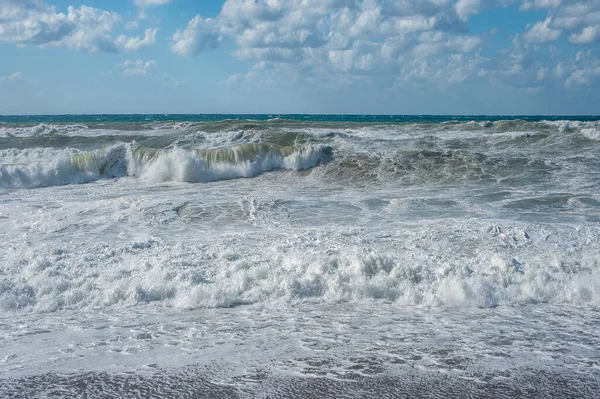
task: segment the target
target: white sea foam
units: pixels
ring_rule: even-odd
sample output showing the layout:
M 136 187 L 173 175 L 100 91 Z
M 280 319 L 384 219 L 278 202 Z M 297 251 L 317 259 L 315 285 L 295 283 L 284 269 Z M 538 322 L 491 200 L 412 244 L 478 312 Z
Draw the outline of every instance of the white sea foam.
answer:
M 171 130 L 178 131 L 185 130 L 196 124 L 195 122 L 183 121 L 181 122 L 174 122 L 156 123 L 152 125 L 152 130 Z
M 594 128 L 582 128 L 581 130 L 581 134 L 585 137 L 591 140 L 599 141 L 600 139 L 600 129 Z
M 199 138 L 201 142 L 203 148 L 219 148 L 231 146 L 239 143 L 244 137 L 245 132 L 241 130 L 235 131 L 228 131 L 215 133 L 211 133 L 199 131 L 186 138 L 190 139 L 195 139 Z
M 592 123 L 563 130 L 542 123 L 520 122 L 489 126 L 450 124 L 351 126 L 333 130 L 278 122 L 261 130 L 232 124 L 231 131 L 195 132 L 193 125 L 171 135 L 146 129 L 137 143 L 115 144 L 124 133 L 98 129 L 70 138 L 2 139 L 2 145 L 18 147 L 0 150 L 0 187 L 32 187 L 0 191 L 0 336 L 0 396 L 39 396 L 38 386 L 49 392 L 75 392 L 76 387 L 121 387 L 115 378 L 126 374 L 127 383 L 143 392 L 168 392 L 158 381 L 150 391 L 141 374 L 170 377 L 172 386 L 183 387 L 180 396 L 192 395 L 199 375 L 219 385 L 240 387 L 241 396 L 261 396 L 264 374 L 296 378 L 303 387 L 315 381 L 356 387 L 356 381 L 376 385 L 390 377 L 416 376 L 417 388 L 428 382 L 421 377 L 434 374 L 439 387 L 454 389 L 457 381 L 471 381 L 475 387 L 530 386 L 526 372 L 567 387 L 566 380 L 579 384 L 571 395 L 594 396 L 599 340 L 596 330 L 600 300 L 600 198 L 598 192 L 598 144 Z M 254 177 L 203 184 L 177 183 L 230 179 L 234 177 Z M 75 148 L 20 148 L 42 144 Z M 108 136 L 90 140 L 97 131 Z M 318 396 L 316 385 L 305 391 Z M 60 185 L 90 181 L 96 184 Z
M 93 226 L 98 223 L 112 225 L 111 220 L 130 220 L 131 230 L 125 230 L 109 244 L 104 243 L 81 246 L 67 242 L 31 247 L 19 243 L 4 254 L 5 275 L 0 278 L 0 306 L 5 312 L 28 308 L 39 312 L 51 312 L 63 309 L 88 309 L 140 306 L 152 302 L 183 309 L 228 307 L 244 304 L 278 305 L 305 302 L 328 304 L 385 300 L 408 306 L 494 307 L 501 305 L 517 306 L 532 303 L 600 305 L 600 248 L 594 243 L 600 232 L 594 228 L 577 231 L 534 226 L 528 229 L 477 224 L 468 225 L 441 223 L 405 224 L 401 230 L 366 234 L 359 229 L 324 229 L 284 232 L 280 214 L 262 211 L 265 204 L 254 204 L 254 211 L 236 223 L 239 232 L 216 233 L 210 231 L 210 223 L 201 229 L 198 240 L 172 245 L 169 229 L 179 230 L 179 219 L 174 215 L 160 222 L 165 233 L 135 231 L 145 214 L 155 219 L 157 210 L 152 206 L 145 210 L 124 200 L 107 207 L 108 201 L 91 202 L 71 217 L 68 211 L 28 216 L 18 215 L 23 226 L 35 226 L 36 234 L 56 235 L 56 231 L 77 231 L 79 225 Z M 279 226 L 279 231 L 253 228 L 262 220 Z M 81 219 L 86 214 L 97 214 L 97 219 Z M 94 207 L 106 208 L 100 212 L 91 212 Z M 22 239 L 28 242 L 31 233 Z M 471 249 L 480 248 L 476 254 Z
M 567 120 L 563 120 L 549 121 L 545 120 L 540 122 L 542 123 L 557 127 L 561 133 L 567 132 L 578 129 L 589 127 L 596 127 L 600 125 L 600 121 L 587 121 Z
M 68 134 L 88 130 L 88 126 L 80 124 L 62 125 L 45 124 L 43 123 L 38 125 L 29 127 L 0 127 L 0 137 L 28 137 L 41 135 Z
M 123 169 L 123 165 L 119 165 L 120 158 L 125 155 L 125 148 L 122 144 L 107 149 L 88 152 L 82 152 L 71 149 L 58 150 L 50 148 L 42 148 L 19 150 L 12 149 L 0 151 L 3 158 L 3 163 L 0 167 L 0 188 L 41 187 L 59 185 L 84 183 L 96 180 L 104 176 L 115 176 L 120 174 L 114 167 Z

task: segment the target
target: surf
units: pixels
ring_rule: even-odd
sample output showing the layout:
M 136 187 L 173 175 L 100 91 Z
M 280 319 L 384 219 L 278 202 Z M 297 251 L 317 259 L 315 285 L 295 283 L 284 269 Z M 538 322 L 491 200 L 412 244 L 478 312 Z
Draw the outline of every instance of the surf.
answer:
M 0 166 L 0 188 L 28 188 L 87 183 L 102 179 L 133 177 L 160 182 L 170 181 L 194 183 L 253 177 L 265 172 L 281 169 L 295 171 L 309 169 L 329 161 L 332 156 L 332 148 L 324 145 L 296 146 L 281 146 L 273 144 L 248 144 L 226 148 L 206 149 L 188 149 L 178 148 L 158 149 L 141 146 L 135 143 L 122 143 L 110 147 L 92 151 L 78 152 L 71 149 L 58 150 L 48 149 L 38 149 L 34 151 L 5 150 L 7 162 Z

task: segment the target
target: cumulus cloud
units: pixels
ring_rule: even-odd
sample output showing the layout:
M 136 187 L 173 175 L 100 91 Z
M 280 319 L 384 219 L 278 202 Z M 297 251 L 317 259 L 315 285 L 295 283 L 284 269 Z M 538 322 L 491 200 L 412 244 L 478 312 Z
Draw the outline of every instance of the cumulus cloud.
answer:
M 116 66 L 121 68 L 124 75 L 135 76 L 140 76 L 149 75 L 153 74 L 157 72 L 157 62 L 153 60 L 148 61 L 144 61 L 141 59 L 133 60 L 128 60 Z
M 507 85 L 523 89 L 527 92 L 539 91 L 549 87 L 560 88 L 573 88 L 590 85 L 600 77 L 600 59 L 593 54 L 591 49 L 586 51 L 579 51 L 574 55 L 562 52 L 557 47 L 551 48 L 549 52 L 541 46 L 523 40 L 517 35 L 513 40 L 513 46 L 509 49 L 503 50 L 498 58 L 492 63 L 480 71 L 480 75 L 499 79 Z
M 584 50 L 600 41 L 600 0 L 520 0 L 520 11 L 546 15 L 523 29 L 523 33 L 513 36 L 513 46 L 488 59 L 483 57 L 481 50 L 488 38 L 488 33 L 474 33 L 468 30 L 469 18 L 489 8 L 514 4 L 516 0 L 285 0 L 225 0 L 219 13 L 214 19 L 197 15 L 170 36 L 170 48 L 173 53 L 183 56 L 195 56 L 217 48 L 225 38 L 236 44 L 232 54 L 237 58 L 254 62 L 250 73 L 231 76 L 231 81 L 243 79 L 250 83 L 258 81 L 289 81 L 290 76 L 306 82 L 350 84 L 375 81 L 389 85 L 430 84 L 439 87 L 485 77 L 498 79 L 530 91 L 543 90 L 543 84 L 554 84 L 571 87 L 589 85 L 597 79 L 600 64 L 595 64 L 595 54 L 581 53 L 577 59 L 573 58 L 574 48 Z M 146 29 L 144 33 L 115 34 L 116 29 L 140 29 L 139 21 L 124 23 L 119 14 L 86 6 L 69 7 L 61 12 L 43 0 L 0 0 L 0 42 L 47 47 L 64 47 L 82 51 L 129 52 L 139 51 L 156 43 L 158 28 Z M 138 59 L 124 62 L 118 66 L 124 75 L 148 75 L 159 80 L 156 62 Z M 132 0 L 142 16 L 146 8 L 172 3 L 172 0 Z M 563 36 L 572 46 L 562 54 L 554 54 L 556 46 L 564 50 L 563 42 L 553 45 Z M 167 83 L 177 87 L 181 83 Z
M 595 43 L 600 37 L 600 24 L 596 26 L 587 26 L 583 28 L 580 34 L 572 34 L 569 38 L 569 42 L 575 44 L 588 44 Z
M 562 0 L 534 0 L 532 1 L 526 1 L 521 5 L 520 9 L 523 10 L 541 9 L 548 8 L 555 8 L 560 6 L 562 2 Z
M 457 3 L 437 0 L 407 1 L 367 0 L 292 0 L 284 2 L 273 0 L 225 0 L 219 15 L 213 19 L 204 19 L 198 14 L 186 27 L 173 35 L 171 48 L 176 54 L 192 56 L 215 48 L 224 37 L 230 37 L 239 47 L 233 53 L 237 58 L 256 61 L 251 76 L 268 76 L 271 81 L 284 69 L 287 76 L 301 76 L 310 81 L 317 79 L 352 83 L 361 80 L 382 76 L 392 83 L 408 64 L 416 60 L 422 64 L 430 58 L 429 65 L 442 65 L 451 59 L 458 72 L 451 77 L 445 76 L 446 81 L 462 81 L 468 77 L 467 71 L 472 71 L 473 59 L 481 59 L 476 55 L 484 40 L 476 34 L 468 34 L 466 24 L 468 17 L 481 10 L 481 0 L 461 0 Z M 230 81 L 239 79 L 241 75 L 232 75 Z
M 437 33 L 437 34 L 424 33 L 420 37 L 420 44 L 417 44 L 412 50 L 412 54 L 419 56 L 423 58 L 445 52 L 446 53 L 468 53 L 473 51 L 480 45 L 482 41 L 480 37 L 454 36 L 446 37 L 445 35 Z
M 122 35 L 118 36 L 115 43 L 119 48 L 123 48 L 125 52 L 139 51 L 141 48 L 149 46 L 155 43 L 158 29 L 155 28 L 151 29 L 146 29 L 144 38 L 140 38 L 139 36 L 133 37 L 129 37 Z
M 548 17 L 543 21 L 537 22 L 530 31 L 526 34 L 525 38 L 540 43 L 546 43 L 557 39 L 563 31 L 571 34 L 567 37 L 571 44 L 582 45 L 592 44 L 600 41 L 600 0 L 576 1 L 544 0 L 526 1 L 522 6 L 521 10 L 539 9 L 548 8 Z
M 586 51 L 578 51 L 575 57 L 575 63 L 569 75 L 565 80 L 565 84 L 567 87 L 582 86 L 590 85 L 596 79 L 600 78 L 600 60 L 592 56 L 592 50 Z
M 550 27 L 552 20 L 551 16 L 542 22 L 538 22 L 531 27 L 528 32 L 524 35 L 524 39 L 528 41 L 540 43 L 546 43 L 554 41 L 558 39 L 562 33 L 562 29 L 554 29 Z
M 469 15 L 479 13 L 481 6 L 480 0 L 458 0 L 455 5 L 455 9 L 459 17 L 464 20 L 468 18 Z
M 0 0 L 0 42 L 6 42 L 18 45 L 34 45 L 44 47 L 67 47 L 75 50 L 97 52 L 116 52 L 120 49 L 127 51 L 135 51 L 155 43 L 157 29 L 146 29 L 144 37 L 128 37 L 122 34 L 115 39 L 110 35 L 116 27 L 121 25 L 122 21 L 120 14 L 83 5 L 79 7 L 68 6 L 67 13 L 57 12 L 56 8 L 40 0 Z M 137 28 L 138 24 L 127 23 L 125 28 Z
M 306 53 L 306 49 L 323 49 L 324 55 L 329 51 L 348 50 L 358 42 L 368 42 L 381 43 L 387 40 L 396 42 L 408 35 L 413 42 L 418 41 L 418 35 L 423 32 L 462 32 L 466 31 L 465 18 L 479 8 L 479 0 L 461 0 L 456 7 L 444 1 L 428 0 L 416 3 L 410 2 L 390 2 L 379 0 L 362 1 L 350 0 L 297 0 L 285 2 L 270 0 L 226 0 L 221 11 L 216 19 L 202 19 L 199 15 L 192 19 L 185 29 L 177 31 L 173 37 L 173 51 L 181 55 L 193 55 L 216 47 L 221 36 L 228 36 L 234 39 L 240 48 L 238 54 L 244 57 L 255 56 L 261 61 L 262 54 L 270 59 L 276 54 L 282 54 L 288 49 Z
M 69 5 L 66 14 L 56 12 L 55 7 L 36 0 L 3 0 L 0 4 L 0 41 L 23 45 L 29 44 L 50 47 L 58 47 L 62 46 L 78 50 L 113 52 L 117 50 L 109 34 L 115 25 L 121 22 L 121 18 L 118 14 L 82 5 L 78 8 Z
M 215 19 L 203 19 L 199 14 L 190 21 L 185 29 L 176 31 L 172 38 L 173 42 L 171 46 L 172 51 L 179 55 L 186 56 L 197 55 L 201 52 L 210 50 L 216 48 L 220 40 Z
M 16 72 L 10 75 L 0 77 L 0 82 L 7 83 L 13 83 L 22 80 L 22 73 L 20 72 Z
M 446 59 L 436 59 L 432 60 L 424 59 L 415 59 L 404 64 L 402 68 L 402 74 L 396 79 L 396 84 L 400 86 L 410 85 L 415 86 L 429 85 L 433 81 L 439 87 L 446 87 L 463 82 L 470 77 L 476 75 L 483 64 L 488 61 L 478 55 L 468 56 L 461 54 L 454 54 Z

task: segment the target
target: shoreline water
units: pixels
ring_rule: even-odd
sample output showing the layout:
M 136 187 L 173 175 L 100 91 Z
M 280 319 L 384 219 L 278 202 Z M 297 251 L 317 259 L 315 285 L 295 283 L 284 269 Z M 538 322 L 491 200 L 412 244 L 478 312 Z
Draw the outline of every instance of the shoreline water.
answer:
M 89 324 L 83 328 L 73 318 L 64 325 L 50 318 L 38 327 L 39 333 L 21 338 L 29 341 L 29 366 L 10 372 L 11 378 L 0 379 L 0 392 L 11 397 L 34 397 L 41 394 L 65 397 L 128 395 L 152 397 L 327 397 L 377 395 L 396 397 L 449 398 L 470 397 L 591 397 L 600 387 L 600 364 L 597 358 L 588 358 L 586 348 L 598 347 L 598 338 L 589 328 L 598 322 L 598 310 L 573 307 L 530 306 L 522 308 L 474 309 L 468 312 L 470 320 L 458 308 L 410 310 L 390 304 L 379 306 L 376 315 L 368 305 L 325 308 L 304 304 L 293 309 L 248 307 L 180 312 L 157 308 L 135 315 L 88 316 Z M 49 354 L 61 352 L 67 354 L 53 360 Z M 165 348 L 161 342 L 171 342 Z

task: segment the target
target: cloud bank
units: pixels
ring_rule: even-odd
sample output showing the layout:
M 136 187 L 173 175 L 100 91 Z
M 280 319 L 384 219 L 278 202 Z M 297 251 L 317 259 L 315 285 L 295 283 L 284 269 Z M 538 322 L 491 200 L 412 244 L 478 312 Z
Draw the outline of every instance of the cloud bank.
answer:
M 261 76 L 272 81 L 275 75 L 300 77 L 308 81 L 355 83 L 361 80 L 384 80 L 387 86 L 412 86 L 425 84 L 436 87 L 442 87 L 472 79 L 493 79 L 534 93 L 542 83 L 565 87 L 591 83 L 597 75 L 598 54 L 586 53 L 586 57 L 562 54 L 555 48 L 543 48 L 553 45 L 562 38 L 572 45 L 590 45 L 600 41 L 600 0 L 581 1 L 537 0 L 521 2 L 520 12 L 544 11 L 548 14 L 544 19 L 525 27 L 521 33 L 512 37 L 512 47 L 502 49 L 494 56 L 483 56 L 483 50 L 491 32 L 477 33 L 469 31 L 468 22 L 473 15 L 515 3 L 510 0 L 485 1 L 475 0 L 426 0 L 417 2 L 402 0 L 291 0 L 286 2 L 274 0 L 226 0 L 217 18 L 205 18 L 198 14 L 184 27 L 171 36 L 171 50 L 179 56 L 196 56 L 214 49 L 224 40 L 231 40 L 238 46 L 234 53 L 237 59 L 255 61 L 254 69 L 245 76 L 255 81 Z M 230 76 L 229 82 L 242 80 L 244 74 Z
M 420 0 L 225 0 L 216 16 L 206 18 L 199 14 L 167 28 L 157 19 L 153 27 L 132 34 L 127 31 L 140 29 L 140 19 L 125 22 L 119 13 L 83 5 L 68 7 L 62 12 L 44 0 L 0 0 L 0 42 L 47 48 L 64 48 L 86 52 L 127 53 L 146 51 L 154 45 L 167 47 L 174 56 L 203 57 L 225 43 L 233 58 L 252 64 L 250 69 L 235 72 L 223 80 L 224 85 L 240 84 L 244 86 L 311 85 L 327 88 L 355 86 L 388 88 L 400 92 L 411 87 L 435 90 L 481 82 L 511 87 L 530 94 L 553 88 L 562 90 L 590 87 L 600 80 L 600 0 Z M 531 16 L 521 29 L 507 37 L 498 38 L 502 27 L 490 25 L 488 31 L 472 30 L 472 19 L 479 18 L 494 22 L 490 17 L 497 9 L 512 6 L 512 12 Z M 137 60 L 118 64 L 124 75 L 157 75 L 156 62 Z M 146 8 L 179 4 L 170 0 L 134 0 L 128 4 L 142 16 Z M 166 40 L 162 44 L 158 32 L 165 32 Z
M 144 47 L 155 44 L 157 29 L 146 29 L 144 38 L 120 35 L 114 40 L 112 34 L 116 27 L 122 24 L 122 17 L 116 13 L 83 5 L 76 7 L 70 5 L 67 9 L 67 13 L 57 12 L 56 7 L 39 0 L 0 0 L 0 42 L 12 43 L 18 45 L 34 45 L 47 48 L 56 47 L 64 47 L 79 51 L 100 52 L 137 51 Z M 143 0 L 143 4 L 152 3 L 152 0 Z M 153 0 L 155 5 L 157 0 Z

